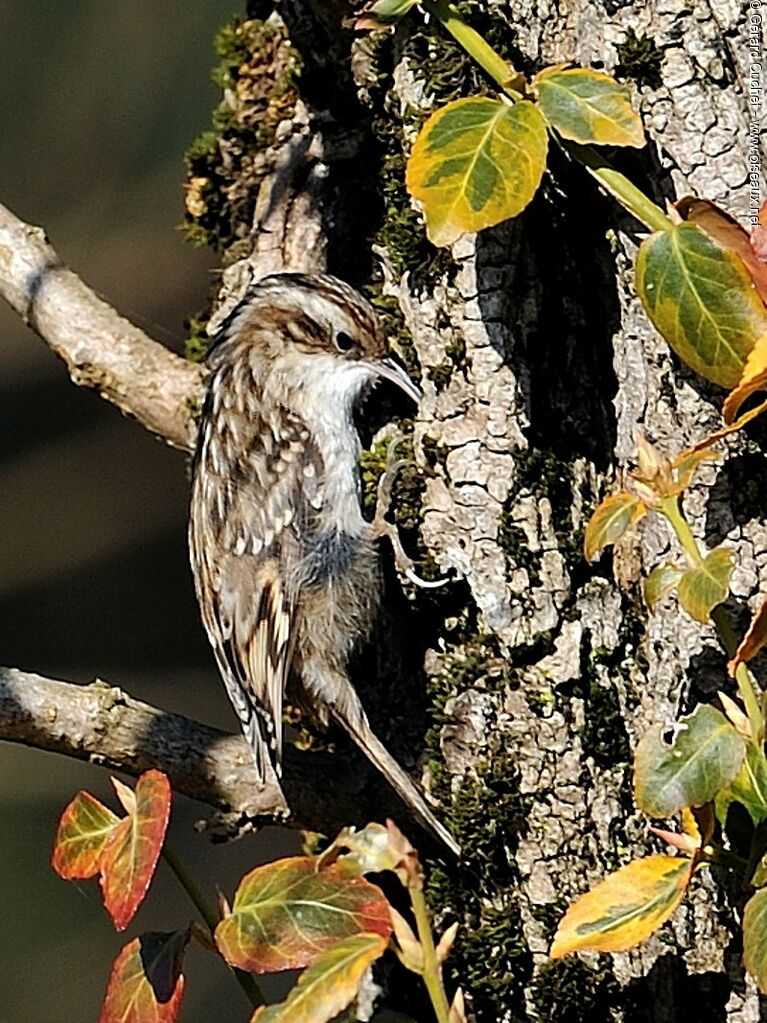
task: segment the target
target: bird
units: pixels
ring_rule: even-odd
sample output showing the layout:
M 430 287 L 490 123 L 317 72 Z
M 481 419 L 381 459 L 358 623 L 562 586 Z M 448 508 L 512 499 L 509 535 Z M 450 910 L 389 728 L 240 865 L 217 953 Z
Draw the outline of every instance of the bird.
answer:
M 260 784 L 273 770 L 279 778 L 283 747 L 283 704 L 289 683 L 322 726 L 332 720 L 341 725 L 423 824 L 456 857 L 460 852 L 457 842 L 432 811 L 421 791 L 373 732 L 347 669 L 350 654 L 375 623 L 381 588 L 376 540 L 384 533 L 392 539 L 399 564 L 411 571 L 393 526 L 379 513 L 371 523 L 362 516 L 358 460 L 362 446 L 352 416 L 357 403 L 379 380 L 390 381 L 417 403 L 421 392 L 390 353 L 382 326 L 372 306 L 351 286 L 328 274 L 272 273 L 252 284 L 213 337 L 207 357 L 209 371 L 193 463 L 189 526 L 190 559 L 202 620 L 220 673 L 251 750 Z M 391 490 L 391 473 L 381 478 L 380 495 Z

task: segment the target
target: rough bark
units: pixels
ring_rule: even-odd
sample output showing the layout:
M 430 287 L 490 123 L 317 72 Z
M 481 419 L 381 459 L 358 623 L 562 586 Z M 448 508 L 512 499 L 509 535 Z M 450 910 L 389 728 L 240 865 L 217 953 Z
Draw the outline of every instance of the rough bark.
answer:
M 630 749 L 639 734 L 724 682 L 724 664 L 712 635 L 669 605 L 648 624 L 637 592 L 641 568 L 669 546 L 665 534 L 653 528 L 595 567 L 584 564 L 579 543 L 590 510 L 613 476 L 631 458 L 636 424 L 664 449 L 675 452 L 716 426 L 720 396 L 674 361 L 642 313 L 630 283 L 638 229 L 578 169 L 556 154 L 542 192 L 522 218 L 438 253 L 430 247 L 403 190 L 403 156 L 420 118 L 434 102 L 486 87 L 456 47 L 415 15 L 392 35 L 354 40 L 333 3 L 253 2 L 249 21 L 231 32 L 223 58 L 226 90 L 215 133 L 190 152 L 187 200 L 191 233 L 222 248 L 226 265 L 216 318 L 225 314 L 251 276 L 282 268 L 330 270 L 369 290 L 386 316 L 402 355 L 421 373 L 425 396 L 414 423 L 403 422 L 399 407 L 380 408 L 370 431 L 394 416 L 412 437 L 414 468 L 398 488 L 395 515 L 426 566 L 454 573 L 446 591 L 400 593 L 394 579 L 376 653 L 377 682 L 367 696 L 404 760 L 418 758 L 468 856 L 459 872 L 432 871 L 431 904 L 464 925 L 452 964 L 476 1020 L 758 1020 L 759 1002 L 739 963 L 736 912 L 709 878 L 668 927 L 634 954 L 548 964 L 545 951 L 566 902 L 612 867 L 648 847 L 645 827 L 630 798 Z M 740 56 L 745 12 L 725 1 L 644 0 L 635 4 L 570 0 L 555 7 L 500 1 L 461 4 L 468 17 L 526 73 L 563 59 L 633 74 L 652 145 L 646 154 L 621 159 L 626 171 L 662 197 L 696 190 L 738 214 L 745 213 L 747 113 Z M 698 534 L 738 544 L 735 595 L 750 599 L 763 586 L 765 529 L 742 481 L 765 477 L 761 448 L 742 440 L 737 457 L 708 472 L 688 503 Z M 654 41 L 643 55 L 625 41 L 629 29 Z M 369 476 L 381 461 L 380 443 L 365 459 Z
M 578 169 L 556 156 L 542 193 L 520 221 L 459 242 L 448 256 L 428 247 L 402 189 L 402 156 L 421 116 L 435 103 L 485 86 L 453 44 L 412 18 L 392 36 L 353 42 L 319 3 L 307 10 L 288 2 L 276 5 L 304 68 L 295 86 L 295 115 L 274 132 L 274 174 L 258 178 L 262 195 L 299 196 L 318 240 L 308 259 L 369 288 L 404 318 L 405 330 L 395 328 L 404 355 L 420 365 L 426 395 L 412 428 L 416 471 L 401 496 L 401 521 L 412 526 L 423 555 L 460 579 L 446 595 L 410 595 L 424 695 L 419 715 L 426 772 L 469 856 L 461 875 L 435 879 L 432 902 L 465 924 L 454 971 L 467 986 L 476 1020 L 757 1019 L 758 999 L 738 964 L 736 914 L 710 880 L 703 882 L 673 924 L 638 951 L 610 959 L 545 961 L 552 930 L 567 901 L 606 871 L 650 845 L 630 793 L 630 748 L 650 723 L 668 719 L 724 680 L 723 662 L 713 637 L 669 605 L 648 624 L 637 592 L 640 573 L 669 543 L 660 529 L 591 568 L 580 554 L 581 531 L 595 502 L 632 453 L 636 425 L 671 453 L 698 439 L 718 422 L 718 395 L 679 365 L 649 325 L 631 288 L 637 229 Z M 747 111 L 737 53 L 745 15 L 733 4 L 666 0 L 625 5 L 571 1 L 555 6 L 466 3 L 461 9 L 527 72 L 563 60 L 633 73 L 652 144 L 645 155 L 621 158 L 626 171 L 662 198 L 694 191 L 720 201 L 735 214 L 745 213 Z M 710 474 L 688 501 L 698 533 L 739 544 L 736 594 L 749 598 L 759 589 L 765 530 L 737 494 L 737 482 L 762 456 L 751 449 Z M 260 219 L 253 203 L 254 218 L 237 224 L 240 248 L 256 248 L 250 264 L 260 269 Z M 307 252 L 290 246 L 291 216 L 277 214 L 286 265 L 305 267 Z M 629 29 L 652 40 L 643 59 L 625 38 Z M 236 132 L 220 141 L 220 157 L 237 147 Z M 247 265 L 237 261 L 225 276 L 232 282 Z M 351 54 L 354 82 L 343 72 Z

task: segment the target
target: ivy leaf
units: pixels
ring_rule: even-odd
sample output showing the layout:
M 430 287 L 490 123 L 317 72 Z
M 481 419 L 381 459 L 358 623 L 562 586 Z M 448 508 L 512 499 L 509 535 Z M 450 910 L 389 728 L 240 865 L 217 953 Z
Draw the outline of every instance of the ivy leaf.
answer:
M 749 742 L 746 746 L 746 753 L 740 770 L 730 785 L 721 792 L 717 798 L 717 811 L 721 819 L 726 819 L 726 810 L 731 802 L 736 801 L 742 804 L 747 810 L 755 825 L 767 818 L 767 762 L 763 748 Z
M 587 560 L 592 560 L 605 547 L 616 543 L 632 525 L 636 523 L 648 510 L 642 501 L 627 492 L 622 491 L 603 500 L 593 514 L 585 530 L 584 553 Z
M 719 546 L 708 554 L 700 567 L 689 569 L 684 573 L 678 585 L 678 597 L 683 608 L 697 621 L 706 624 L 713 609 L 727 598 L 731 576 L 733 571 L 733 551 Z
M 540 105 L 547 120 L 562 137 L 583 144 L 595 144 L 642 147 L 646 144 L 641 119 L 632 109 L 630 91 L 605 73 L 583 68 L 569 68 L 565 65 L 556 65 L 545 69 L 535 76 L 533 83 L 539 97 Z
M 377 934 L 362 933 L 341 940 L 322 953 L 301 975 L 285 1001 L 278 1005 L 257 1008 L 250 1023 L 328 1023 L 350 1004 L 357 994 L 361 978 L 368 967 L 383 954 L 388 944 L 387 938 Z
M 538 189 L 545 167 L 548 141 L 545 120 L 536 106 L 529 101 L 519 101 L 512 106 L 505 102 L 483 97 L 468 97 L 453 102 L 437 110 L 426 122 L 416 140 L 407 167 L 406 182 L 409 193 L 423 205 L 429 239 L 437 246 L 448 246 L 464 233 L 479 231 L 516 216 L 529 204 Z
M 97 874 L 104 846 L 119 822 L 119 818 L 110 810 L 88 792 L 80 791 L 64 811 L 60 819 L 54 844 L 52 863 L 53 869 L 64 879 L 89 879 Z
M 161 771 L 151 770 L 139 777 L 135 791 L 136 809 L 119 822 L 105 844 L 100 859 L 101 885 L 105 905 L 118 931 L 124 930 L 142 903 L 152 879 L 165 837 L 170 813 L 171 791 L 167 777 Z
M 608 876 L 589 892 L 579 898 L 569 907 L 556 932 L 550 954 L 555 960 L 575 951 L 617 952 L 633 947 L 647 938 L 672 916 L 682 899 L 692 875 L 693 861 L 681 856 L 655 855 L 634 861 Z
M 746 904 L 743 917 L 743 957 L 746 968 L 756 982 L 762 994 L 767 992 L 767 889 L 763 888 L 756 892 Z
M 339 863 L 318 869 L 318 860 L 308 857 L 291 857 L 256 868 L 244 877 L 236 892 L 231 914 L 225 917 L 216 928 L 215 938 L 218 949 L 230 965 L 253 972 L 264 973 L 300 968 L 311 964 L 319 954 L 342 939 L 363 933 L 374 933 L 388 938 L 392 928 L 387 902 L 380 889 L 358 876 L 357 871 Z
M 733 388 L 738 384 L 749 356 L 758 339 L 767 332 L 767 312 L 749 275 L 739 257 L 712 240 L 694 224 L 683 223 L 652 235 L 641 244 L 637 260 L 636 273 L 637 290 L 651 321 L 680 358 L 702 376 L 726 388 Z
M 732 678 L 737 670 L 738 666 L 751 660 L 762 650 L 767 642 L 767 598 L 766 596 L 761 605 L 752 617 L 749 627 L 727 667 Z
M 700 806 L 710 801 L 736 777 L 745 757 L 745 741 L 720 711 L 710 705 L 699 705 L 691 714 L 682 718 L 675 727 L 672 742 L 665 742 L 663 726 L 655 727 L 644 735 L 637 746 L 634 762 L 634 788 L 636 801 L 641 810 L 654 819 L 669 817 L 686 807 Z
M 662 599 L 675 589 L 685 571 L 672 563 L 664 563 L 654 567 L 643 582 L 644 597 L 649 610 L 653 612 Z
M 167 932 L 148 932 L 135 939 L 123 948 L 114 963 L 99 1023 L 174 1023 L 178 1019 L 184 988 L 184 978 L 181 972 L 184 952 L 189 940 L 189 930 Z

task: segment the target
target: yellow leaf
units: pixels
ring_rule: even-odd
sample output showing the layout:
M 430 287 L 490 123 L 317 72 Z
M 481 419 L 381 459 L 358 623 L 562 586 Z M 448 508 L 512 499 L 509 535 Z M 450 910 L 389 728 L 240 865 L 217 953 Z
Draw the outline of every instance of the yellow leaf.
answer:
M 635 946 L 655 932 L 676 910 L 690 881 L 693 865 L 687 858 L 663 855 L 653 855 L 630 863 L 607 877 L 594 888 L 571 904 L 559 925 L 550 951 L 551 958 L 559 958 L 576 951 L 618 952 Z
M 727 397 L 723 406 L 723 417 L 726 423 L 731 424 L 736 418 L 740 409 L 747 398 L 758 391 L 767 388 L 767 332 L 757 340 L 747 359 L 740 381 Z
M 538 188 L 545 166 L 548 141 L 545 120 L 536 106 L 528 101 L 519 101 L 512 106 L 502 101 L 481 97 L 470 97 L 455 101 L 436 111 L 424 125 L 415 143 L 408 163 L 406 179 L 408 191 L 423 205 L 429 238 L 437 246 L 447 246 L 465 233 L 479 231 L 516 216 L 528 205 Z
M 586 528 L 584 542 L 584 553 L 587 560 L 592 560 L 604 547 L 614 544 L 622 537 L 626 530 L 643 516 L 647 509 L 640 500 L 627 492 L 622 491 L 603 500 L 593 514 Z
M 749 356 L 757 342 L 767 331 L 767 311 L 743 262 L 737 255 L 714 241 L 694 224 L 683 223 L 651 235 L 641 244 L 636 265 L 636 286 L 643 305 L 654 325 L 681 359 L 702 376 L 726 388 L 735 387 L 742 378 Z
M 277 1005 L 257 1009 L 250 1023 L 325 1023 L 336 1018 L 341 1011 L 347 1007 L 356 996 L 362 976 L 373 961 L 382 955 L 388 944 L 387 939 L 377 934 L 363 933 L 344 939 L 323 952 L 301 975 L 285 1001 Z
M 539 96 L 541 108 L 548 121 L 562 137 L 583 144 L 598 144 L 640 147 L 645 146 L 645 137 L 640 117 L 632 110 L 629 90 L 605 73 L 583 68 L 569 68 L 559 65 L 545 69 L 536 76 L 533 83 Z

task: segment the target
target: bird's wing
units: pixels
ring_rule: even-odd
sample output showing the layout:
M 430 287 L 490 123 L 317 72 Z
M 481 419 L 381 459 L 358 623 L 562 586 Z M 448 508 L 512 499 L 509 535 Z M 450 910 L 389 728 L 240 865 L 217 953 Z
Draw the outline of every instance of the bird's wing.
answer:
M 268 420 L 251 412 L 248 417 L 210 397 L 203 415 L 195 467 L 190 522 L 190 552 L 203 621 L 230 697 L 253 750 L 259 776 L 265 779 L 269 761 L 279 771 L 282 749 L 282 717 L 283 697 L 293 655 L 297 567 L 301 554 L 301 543 L 321 505 L 322 460 L 302 420 L 284 411 Z

